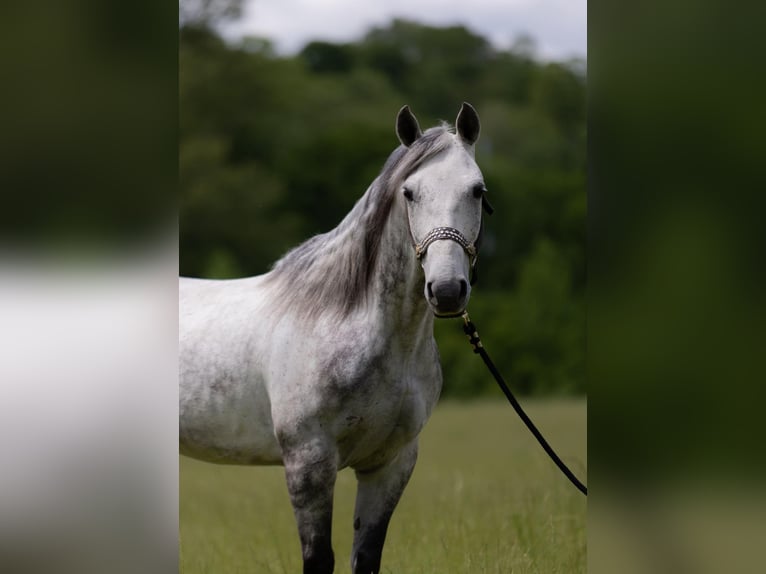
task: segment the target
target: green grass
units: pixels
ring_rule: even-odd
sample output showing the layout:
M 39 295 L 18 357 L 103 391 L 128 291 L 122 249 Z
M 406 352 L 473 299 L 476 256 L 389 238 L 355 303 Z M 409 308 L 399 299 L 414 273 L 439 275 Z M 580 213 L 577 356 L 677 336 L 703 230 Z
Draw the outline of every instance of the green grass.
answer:
M 574 574 L 586 571 L 586 501 L 551 462 L 509 406 L 504 402 L 444 403 L 437 408 L 421 436 L 419 462 L 392 520 L 383 554 L 383 573 L 514 573 Z M 301 572 L 299 541 L 281 467 L 241 467 L 212 465 L 180 457 L 180 571 L 185 574 L 290 573 Z M 524 400 L 525 409 L 561 457 L 586 484 L 586 404 L 584 400 Z M 347 469 L 338 474 L 333 525 L 336 572 L 349 572 L 355 486 L 353 471 Z

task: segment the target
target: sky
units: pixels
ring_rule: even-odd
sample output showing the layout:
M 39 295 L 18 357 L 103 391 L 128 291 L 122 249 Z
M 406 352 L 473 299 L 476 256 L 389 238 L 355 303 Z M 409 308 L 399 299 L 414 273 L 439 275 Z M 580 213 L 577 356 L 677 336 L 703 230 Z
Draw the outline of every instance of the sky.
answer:
M 293 53 L 301 49 L 309 40 L 322 40 L 338 42 L 357 40 L 371 27 L 384 25 L 395 17 L 410 19 L 427 25 L 440 26 L 461 24 L 490 40 L 497 49 L 508 49 L 521 34 L 533 37 L 536 46 L 535 55 L 542 60 L 563 60 L 575 57 L 585 58 L 587 47 L 587 0 L 345 0 L 246 0 L 245 12 L 241 20 L 226 27 L 223 34 L 232 39 L 247 35 L 263 36 L 272 40 L 279 53 Z

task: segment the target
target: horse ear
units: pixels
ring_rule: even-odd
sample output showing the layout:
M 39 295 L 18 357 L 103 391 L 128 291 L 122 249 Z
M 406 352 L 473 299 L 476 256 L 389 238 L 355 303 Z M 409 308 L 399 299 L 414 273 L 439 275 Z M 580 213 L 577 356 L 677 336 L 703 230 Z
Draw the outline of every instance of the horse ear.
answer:
M 478 140 L 480 132 L 480 122 L 479 117 L 475 109 L 468 102 L 463 102 L 462 106 L 458 114 L 456 122 L 457 132 L 460 136 L 467 144 L 472 145 Z
M 415 141 L 422 136 L 422 132 L 420 128 L 417 120 L 411 111 L 408 105 L 404 105 L 400 110 L 397 116 L 396 125 L 396 130 L 397 136 L 400 141 L 405 147 L 409 147 Z

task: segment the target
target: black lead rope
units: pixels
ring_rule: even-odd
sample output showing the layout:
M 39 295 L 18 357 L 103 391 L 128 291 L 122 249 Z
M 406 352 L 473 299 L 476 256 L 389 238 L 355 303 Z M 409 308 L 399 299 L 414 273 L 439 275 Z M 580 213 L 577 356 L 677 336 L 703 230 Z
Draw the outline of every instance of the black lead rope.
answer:
M 492 362 L 482 344 L 475 326 L 471 321 L 466 311 L 462 316 L 464 321 L 463 329 L 469 339 L 475 353 L 479 354 L 492 374 L 511 405 L 530 431 L 553 461 L 564 474 L 583 494 L 587 496 L 587 487 L 583 484 L 577 478 L 558 456 L 523 410 Z

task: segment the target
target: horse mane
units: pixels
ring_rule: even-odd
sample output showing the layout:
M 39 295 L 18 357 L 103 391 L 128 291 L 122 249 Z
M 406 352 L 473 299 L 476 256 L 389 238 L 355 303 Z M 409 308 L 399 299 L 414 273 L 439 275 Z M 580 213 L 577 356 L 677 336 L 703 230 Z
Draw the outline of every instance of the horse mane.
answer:
M 267 280 L 278 292 L 281 312 L 289 309 L 305 319 L 313 320 L 323 313 L 331 312 L 341 319 L 366 301 L 372 285 L 380 248 L 381 238 L 398 190 L 404 181 L 427 160 L 442 152 L 450 145 L 453 129 L 445 123 L 429 129 L 409 147 L 401 145 L 391 153 L 380 173 L 344 219 L 333 230 L 313 237 L 293 249 L 275 263 Z

